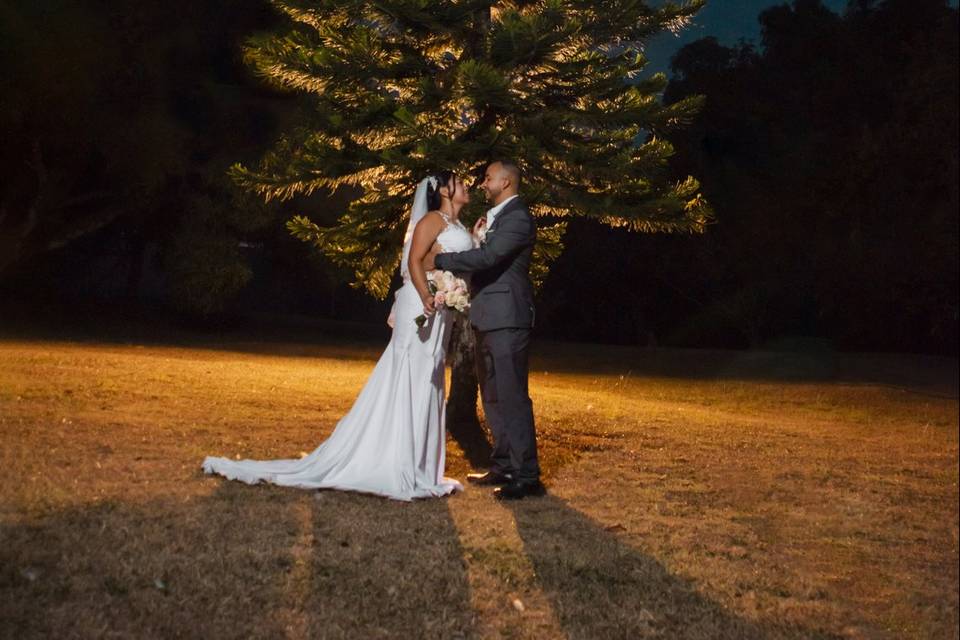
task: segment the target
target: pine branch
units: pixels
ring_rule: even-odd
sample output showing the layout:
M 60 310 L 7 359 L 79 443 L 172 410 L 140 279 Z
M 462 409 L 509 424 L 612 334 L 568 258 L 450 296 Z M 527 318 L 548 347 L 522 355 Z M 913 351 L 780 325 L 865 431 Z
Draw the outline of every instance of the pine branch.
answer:
M 540 218 L 556 218 L 559 226 L 542 225 L 555 250 L 537 249 L 538 260 L 548 262 L 560 252 L 563 218 L 579 216 L 642 232 L 701 232 L 713 217 L 692 176 L 678 181 L 668 171 L 673 149 L 663 134 L 689 124 L 704 102 L 695 96 L 664 106 L 659 98 L 667 83 L 664 74 L 643 77 L 645 40 L 662 31 L 681 29 L 704 4 L 703 0 L 656 4 L 640 0 L 521 0 L 493 4 L 486 0 L 423 2 L 419 0 L 274 0 L 274 4 L 297 25 L 293 30 L 250 38 L 245 49 L 246 60 L 270 83 L 310 94 L 316 108 L 305 127 L 283 138 L 255 169 L 236 165 L 230 171 L 237 183 L 270 201 L 348 185 L 362 188 L 365 194 L 329 228 L 313 227 L 305 217 L 293 218 L 287 227 L 295 236 L 313 244 L 337 264 L 354 268 L 357 285 L 383 295 L 399 254 L 400 238 L 414 184 L 430 171 L 448 167 L 468 176 L 493 157 L 513 157 L 524 171 L 524 198 Z

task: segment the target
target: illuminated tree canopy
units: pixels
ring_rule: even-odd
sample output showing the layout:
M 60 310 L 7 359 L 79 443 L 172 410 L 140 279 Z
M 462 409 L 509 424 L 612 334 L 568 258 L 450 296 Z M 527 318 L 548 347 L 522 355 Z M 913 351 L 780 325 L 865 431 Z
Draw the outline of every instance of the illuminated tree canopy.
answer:
M 429 172 L 445 167 L 470 175 L 494 157 L 512 157 L 524 170 L 524 196 L 533 213 L 541 218 L 535 279 L 541 279 L 550 260 L 561 251 L 565 217 L 580 216 L 638 231 L 700 232 L 712 217 L 695 178 L 672 176 L 667 163 L 673 151 L 664 134 L 688 123 L 703 101 L 696 95 L 665 106 L 659 98 L 668 81 L 662 73 L 644 78 L 644 43 L 658 32 L 681 29 L 704 4 L 704 0 L 658 3 L 635 0 L 551 0 L 528 2 L 389 0 L 370 2 L 354 0 L 274 0 L 273 4 L 292 20 L 289 30 L 250 37 L 245 52 L 247 61 L 271 84 L 310 95 L 311 110 L 295 130 L 288 131 L 257 168 L 234 165 L 233 178 L 270 201 L 353 185 L 363 191 L 332 227 L 320 227 L 301 215 L 287 223 L 292 233 L 315 244 L 332 260 L 355 269 L 356 283 L 380 298 L 386 295 L 397 264 L 408 206 L 417 182 Z

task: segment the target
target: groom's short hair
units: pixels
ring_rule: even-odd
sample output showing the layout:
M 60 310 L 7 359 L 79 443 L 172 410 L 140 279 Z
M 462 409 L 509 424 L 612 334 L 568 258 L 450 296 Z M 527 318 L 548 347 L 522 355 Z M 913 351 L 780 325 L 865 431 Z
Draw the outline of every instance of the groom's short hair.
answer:
M 521 170 L 515 162 L 509 159 L 495 159 L 489 164 L 500 163 L 502 168 L 508 175 L 514 186 L 519 190 L 522 178 L 521 175 Z

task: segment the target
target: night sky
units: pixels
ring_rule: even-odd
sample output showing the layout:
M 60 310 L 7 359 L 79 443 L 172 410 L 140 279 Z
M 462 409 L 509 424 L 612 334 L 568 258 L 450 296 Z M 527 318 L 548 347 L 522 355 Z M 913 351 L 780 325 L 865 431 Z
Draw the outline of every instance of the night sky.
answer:
M 761 11 L 770 6 L 785 4 L 783 0 L 713 0 L 694 18 L 694 23 L 689 26 L 678 36 L 668 33 L 659 36 L 650 43 L 647 52 L 650 62 L 647 70 L 651 73 L 661 71 L 669 73 L 669 59 L 683 45 L 707 36 L 714 36 L 724 45 L 728 46 L 736 43 L 738 39 L 743 38 L 759 43 L 759 26 L 758 17 Z M 842 12 L 848 0 L 823 0 L 824 5 L 836 12 Z

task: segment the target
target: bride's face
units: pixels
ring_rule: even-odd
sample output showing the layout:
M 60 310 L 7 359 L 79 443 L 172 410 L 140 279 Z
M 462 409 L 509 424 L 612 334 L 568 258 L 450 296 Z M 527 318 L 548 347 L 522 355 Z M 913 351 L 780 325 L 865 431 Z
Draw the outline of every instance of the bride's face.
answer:
M 465 184 L 458 176 L 454 176 L 451 181 L 451 183 L 448 187 L 448 192 L 452 188 L 451 200 L 453 204 L 457 204 L 464 205 L 470 202 L 470 198 L 469 193 Z

